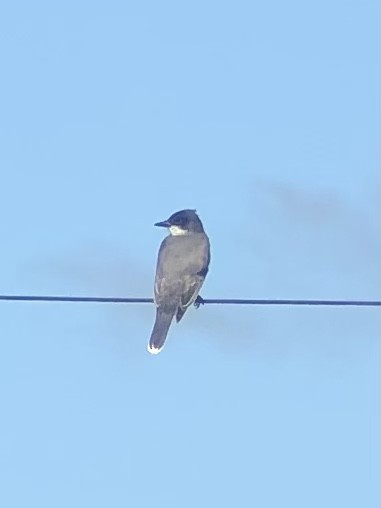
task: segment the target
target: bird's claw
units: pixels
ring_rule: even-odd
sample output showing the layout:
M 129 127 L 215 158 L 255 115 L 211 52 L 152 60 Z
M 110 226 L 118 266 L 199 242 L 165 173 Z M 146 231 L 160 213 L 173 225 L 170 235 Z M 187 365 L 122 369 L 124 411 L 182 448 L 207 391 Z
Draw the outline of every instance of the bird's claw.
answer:
M 201 306 L 199 305 L 204 305 L 205 303 L 203 298 L 199 295 L 198 295 L 194 303 L 195 308 L 197 309 Z

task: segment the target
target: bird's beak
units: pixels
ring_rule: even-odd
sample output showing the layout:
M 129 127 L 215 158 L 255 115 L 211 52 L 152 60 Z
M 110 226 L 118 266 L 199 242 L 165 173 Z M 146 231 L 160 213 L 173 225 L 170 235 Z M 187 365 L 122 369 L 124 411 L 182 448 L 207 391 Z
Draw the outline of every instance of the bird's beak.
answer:
M 160 227 L 164 227 L 169 228 L 170 226 L 170 224 L 167 219 L 166 221 L 158 222 L 153 225 Z

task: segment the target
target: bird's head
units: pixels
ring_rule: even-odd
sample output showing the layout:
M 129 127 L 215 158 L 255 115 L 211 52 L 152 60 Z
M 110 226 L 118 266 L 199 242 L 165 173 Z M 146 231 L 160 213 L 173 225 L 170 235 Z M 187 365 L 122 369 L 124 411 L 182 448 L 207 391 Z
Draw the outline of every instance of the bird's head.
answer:
M 171 235 L 177 236 L 180 235 L 185 235 L 194 232 L 204 232 L 203 226 L 197 214 L 196 215 L 196 210 L 186 209 L 177 212 L 173 214 L 166 220 L 161 222 L 155 223 L 155 226 L 164 227 L 168 228 Z

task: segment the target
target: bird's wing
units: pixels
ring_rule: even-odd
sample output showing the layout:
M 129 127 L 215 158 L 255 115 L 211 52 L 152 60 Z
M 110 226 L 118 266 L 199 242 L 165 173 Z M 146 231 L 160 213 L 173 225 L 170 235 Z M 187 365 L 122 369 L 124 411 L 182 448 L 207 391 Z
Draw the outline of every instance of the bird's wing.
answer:
M 180 294 L 181 289 L 176 287 L 177 282 L 172 276 L 168 275 L 168 257 L 170 257 L 171 251 L 171 246 L 172 238 L 169 236 L 163 240 L 159 250 L 156 271 L 154 289 L 154 300 L 157 307 L 165 306 L 166 308 L 170 304 L 171 309 L 174 313 L 177 307 L 177 302 L 172 304 L 171 300 L 176 293 Z
M 186 308 L 193 304 L 204 281 L 204 277 L 198 275 L 194 276 L 187 276 L 184 281 L 184 287 L 183 285 L 184 290 L 182 293 L 180 301 L 180 305 L 182 308 Z
M 187 276 L 184 280 L 183 290 L 180 301 L 177 311 L 176 316 L 176 321 L 179 322 L 182 317 L 189 306 L 193 304 L 196 299 L 205 278 L 199 275 L 193 276 Z
M 174 313 L 178 305 L 178 302 L 181 291 L 181 280 L 179 279 L 175 280 L 167 278 L 157 273 L 155 280 L 154 291 L 154 300 L 157 307 L 161 307 L 165 311 Z
M 177 323 L 182 318 L 187 308 L 194 303 L 207 274 L 210 261 L 210 250 L 208 238 L 206 237 L 201 248 L 202 256 L 202 260 L 194 266 L 194 273 L 184 276 L 179 306 L 176 315 Z

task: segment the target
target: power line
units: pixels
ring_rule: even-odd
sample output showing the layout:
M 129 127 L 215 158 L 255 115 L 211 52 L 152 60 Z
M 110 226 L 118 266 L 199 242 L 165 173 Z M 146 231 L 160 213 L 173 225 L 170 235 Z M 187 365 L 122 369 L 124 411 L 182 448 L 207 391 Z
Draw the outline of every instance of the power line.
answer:
M 377 307 L 381 306 L 381 301 L 353 300 L 330 300 L 280 299 L 204 299 L 199 303 L 206 304 L 250 305 L 277 305 L 300 306 L 358 306 Z M 0 295 L 0 301 L 45 302 L 64 302 L 87 303 L 118 303 L 122 304 L 131 303 L 153 303 L 153 298 L 131 298 L 115 297 L 57 296 L 21 295 Z

